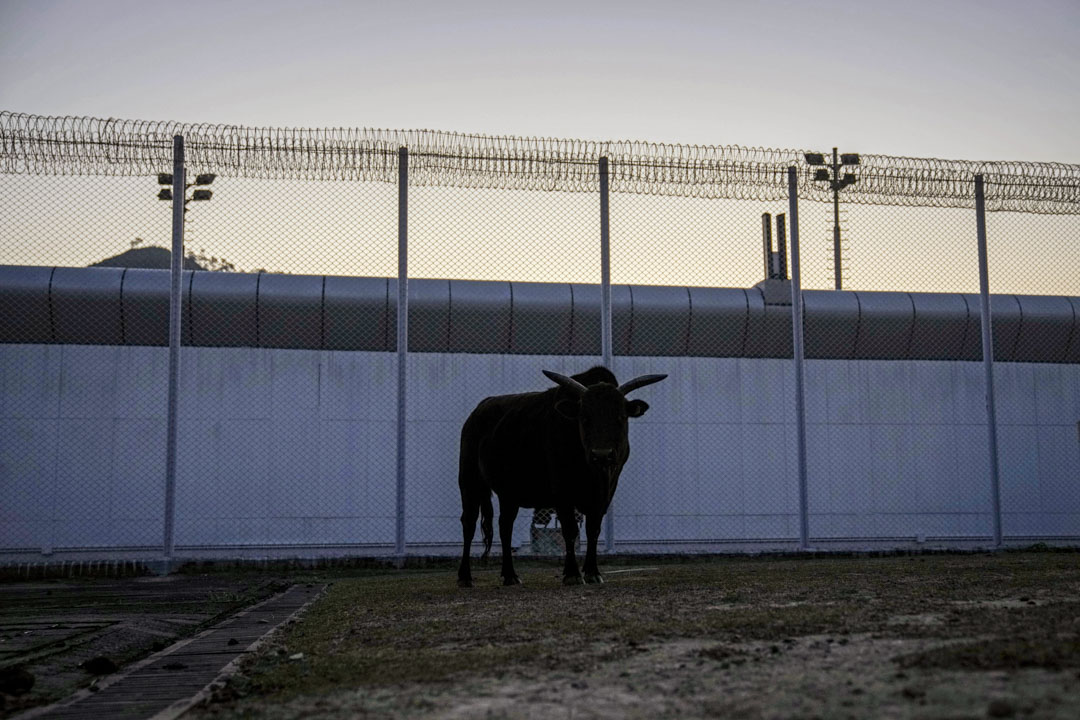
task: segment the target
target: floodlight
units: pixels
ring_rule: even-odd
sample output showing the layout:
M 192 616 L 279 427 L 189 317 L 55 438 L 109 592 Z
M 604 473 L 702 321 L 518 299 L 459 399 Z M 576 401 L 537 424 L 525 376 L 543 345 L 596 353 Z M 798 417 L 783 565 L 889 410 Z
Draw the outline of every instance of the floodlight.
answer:
M 804 153 L 804 157 L 807 163 L 812 166 L 831 166 L 831 170 L 824 168 L 816 169 L 812 180 L 827 183 L 832 192 L 833 198 L 833 226 L 834 272 L 836 290 L 842 290 L 842 274 L 840 245 L 841 241 L 839 210 L 839 191 L 856 183 L 858 178 L 852 173 L 844 173 L 842 178 L 839 171 L 840 166 L 852 166 L 859 165 L 861 161 L 860 155 L 853 153 L 838 154 L 838 150 L 835 146 L 832 150 L 831 162 L 827 162 L 824 153 Z
M 212 184 L 216 177 L 216 174 L 210 173 L 196 175 L 195 184 L 197 186 L 203 186 Z
M 173 175 L 169 173 L 159 173 L 157 177 L 159 185 L 173 185 Z
M 195 190 L 193 193 L 192 200 L 197 201 L 207 201 L 211 199 L 212 195 L 212 190 Z
M 162 188 L 157 196 L 159 200 L 172 200 L 172 194 L 170 189 L 166 188 Z

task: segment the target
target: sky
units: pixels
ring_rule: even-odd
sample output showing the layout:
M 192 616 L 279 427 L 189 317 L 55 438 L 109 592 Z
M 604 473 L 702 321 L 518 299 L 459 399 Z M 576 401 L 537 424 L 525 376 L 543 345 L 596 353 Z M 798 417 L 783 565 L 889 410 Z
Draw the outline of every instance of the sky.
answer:
M 444 130 L 486 134 L 811 149 L 953 159 L 1080 162 L 1080 40 L 1080 0 L 852 0 L 665 2 L 497 2 L 218 0 L 0 0 L 0 109 L 26 113 L 285 127 L 359 127 Z

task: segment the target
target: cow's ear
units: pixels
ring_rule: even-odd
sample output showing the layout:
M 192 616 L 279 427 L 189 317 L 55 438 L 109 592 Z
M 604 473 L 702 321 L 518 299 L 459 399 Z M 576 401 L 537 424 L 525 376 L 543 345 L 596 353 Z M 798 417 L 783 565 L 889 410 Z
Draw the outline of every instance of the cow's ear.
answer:
M 580 404 L 577 400 L 563 399 L 556 402 L 555 408 L 558 413 L 569 419 L 576 420 L 580 414 Z
M 635 399 L 627 402 L 627 413 L 629 417 L 635 417 L 633 418 L 641 417 L 649 409 L 649 405 L 644 400 Z

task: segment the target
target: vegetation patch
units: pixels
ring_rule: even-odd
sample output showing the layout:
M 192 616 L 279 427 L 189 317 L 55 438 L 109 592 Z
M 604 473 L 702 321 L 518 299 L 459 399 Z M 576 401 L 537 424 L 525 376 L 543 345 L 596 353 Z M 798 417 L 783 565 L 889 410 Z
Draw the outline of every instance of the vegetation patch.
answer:
M 558 562 L 519 562 L 522 586 L 502 587 L 494 564 L 474 572 L 476 587 L 459 589 L 453 567 L 374 573 L 339 572 L 323 599 L 247 664 L 241 674 L 203 712 L 226 718 L 293 715 L 316 712 L 329 716 L 462 717 L 519 717 L 523 707 L 566 715 L 563 703 L 586 703 L 596 717 L 679 717 L 727 707 L 725 715 L 858 716 L 888 706 L 895 717 L 929 716 L 926 703 L 962 711 L 961 701 L 991 703 L 1000 680 L 971 680 L 972 673 L 991 670 L 1043 671 L 1078 667 L 1080 568 L 1075 552 L 869 557 L 735 557 L 664 560 L 649 557 L 650 572 L 610 572 L 604 585 L 563 587 Z M 1018 694 L 1057 688 L 1054 681 L 1016 678 Z M 963 671 L 968 680 L 952 680 L 952 671 Z M 610 569 L 635 563 L 621 558 Z
M 1021 637 L 1003 637 L 955 644 L 903 657 L 898 661 L 902 667 L 935 668 L 958 670 L 1013 670 L 1027 668 L 1042 668 L 1056 671 L 1068 668 L 1080 668 L 1080 636 L 1073 634 L 1062 636 L 1044 634 Z

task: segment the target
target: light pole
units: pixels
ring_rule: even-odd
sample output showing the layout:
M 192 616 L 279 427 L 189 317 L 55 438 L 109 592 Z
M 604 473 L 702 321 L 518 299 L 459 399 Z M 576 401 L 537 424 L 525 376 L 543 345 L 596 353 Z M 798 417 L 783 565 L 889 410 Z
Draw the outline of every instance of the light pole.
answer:
M 841 167 L 860 165 L 860 155 L 853 153 L 839 155 L 835 146 L 832 151 L 831 173 L 826 167 L 821 167 L 816 171 L 813 180 L 818 181 L 828 182 L 833 191 L 834 219 L 833 237 L 834 241 L 834 266 L 835 290 L 842 290 L 841 247 L 839 213 L 839 191 L 855 183 L 857 179 L 853 173 L 846 171 L 841 178 L 840 173 Z M 828 166 L 825 155 L 821 153 L 804 153 L 805 161 L 812 166 Z
M 214 182 L 217 174 L 209 173 L 196 175 L 195 183 L 188 183 L 184 185 L 185 198 L 183 204 L 183 212 L 186 216 L 189 203 L 193 201 L 209 201 L 212 197 L 212 191 L 204 188 Z M 158 185 L 169 186 L 161 188 L 156 198 L 163 201 L 169 201 L 173 200 L 174 175 L 170 173 L 158 173 Z M 183 254 L 183 233 L 181 229 L 180 247 Z M 191 192 L 191 196 L 187 198 L 187 191 L 193 188 L 197 188 Z M 181 176 L 180 182 L 184 181 L 187 177 Z

